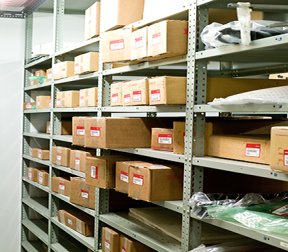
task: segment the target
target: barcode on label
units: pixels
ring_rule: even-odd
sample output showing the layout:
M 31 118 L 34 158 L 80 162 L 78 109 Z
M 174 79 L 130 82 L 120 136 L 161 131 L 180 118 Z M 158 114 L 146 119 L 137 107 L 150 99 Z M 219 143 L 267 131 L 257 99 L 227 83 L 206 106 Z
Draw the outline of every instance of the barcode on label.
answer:
M 133 184 L 139 185 L 142 186 L 144 181 L 144 177 L 141 175 L 137 174 L 133 174 L 133 181 L 132 179 Z
M 84 126 L 77 126 L 76 129 L 76 135 L 79 136 L 84 136 L 85 134 L 85 130 Z
M 124 49 L 124 39 L 119 39 L 121 40 L 116 40 L 110 41 L 110 50 L 112 51 Z
M 65 184 L 62 182 L 60 182 L 59 185 L 59 190 L 60 190 L 64 191 L 65 189 Z
M 93 137 L 100 137 L 101 133 L 101 128 L 99 127 L 90 127 L 90 136 Z
M 261 147 L 261 145 L 259 144 L 246 144 L 245 156 L 250 157 L 260 157 Z
M 141 102 L 142 100 L 142 94 L 141 90 L 139 91 L 133 91 L 132 101 L 135 102 Z
M 120 180 L 124 182 L 129 183 L 129 179 L 128 174 L 127 172 L 121 171 L 120 174 Z
M 91 178 L 98 179 L 98 167 L 94 166 L 91 166 L 90 168 L 91 174 Z
M 119 95 L 117 92 L 116 94 L 112 94 L 111 99 L 113 103 L 117 103 L 119 100 Z
M 87 190 L 81 189 L 81 197 L 87 199 L 88 199 L 89 193 Z
M 161 100 L 160 89 L 156 89 L 158 90 L 151 90 L 151 101 L 155 101 L 153 102 L 157 101 L 160 101 Z
M 158 144 L 172 144 L 172 136 L 173 138 L 172 134 L 159 134 L 158 137 Z
M 161 42 L 161 33 L 159 32 L 160 33 L 153 34 L 152 37 L 152 45 L 154 46 L 155 45 L 159 45 Z
M 144 44 L 143 41 L 144 43 L 143 36 L 140 37 L 134 39 L 134 49 L 137 49 L 143 47 Z

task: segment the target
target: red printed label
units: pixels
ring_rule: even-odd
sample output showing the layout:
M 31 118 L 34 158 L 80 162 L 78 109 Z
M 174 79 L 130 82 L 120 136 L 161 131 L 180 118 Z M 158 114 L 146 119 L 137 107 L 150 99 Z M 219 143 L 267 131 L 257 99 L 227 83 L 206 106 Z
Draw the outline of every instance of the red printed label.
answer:
M 283 157 L 284 162 L 284 166 L 288 166 L 288 150 L 284 150 L 284 159 Z
M 85 130 L 84 126 L 77 126 L 76 129 L 76 135 L 79 136 L 84 136 L 85 134 Z
M 261 149 L 261 145 L 259 144 L 249 144 L 247 143 L 246 145 L 245 156 L 250 157 L 260 157 Z
M 144 43 L 142 42 L 144 41 L 142 35 L 141 37 L 135 38 L 134 43 L 134 49 L 137 49 L 143 47 Z
M 89 193 L 89 191 L 85 189 L 81 189 L 81 197 L 85 199 L 88 199 Z
M 100 137 L 101 133 L 101 127 L 90 127 L 90 136 L 93 137 Z
M 137 91 L 133 91 L 132 100 L 134 102 L 141 102 L 142 100 L 142 94 L 141 90 Z
M 110 49 L 111 51 L 120 50 L 124 49 L 124 39 L 119 39 L 121 40 L 116 40 L 110 41 Z
M 139 185 L 142 186 L 144 182 L 144 178 L 143 175 L 135 174 L 133 174 L 133 181 L 132 179 L 133 184 Z
M 157 45 L 159 45 L 161 42 L 161 33 L 159 32 L 160 33 L 153 34 L 152 37 L 152 46 Z
M 80 159 L 81 158 L 77 157 L 75 159 L 75 168 L 78 169 L 80 168 Z
M 107 240 L 105 240 L 105 252 L 107 248 L 108 251 L 110 251 L 111 246 L 109 241 Z
M 91 173 L 90 174 L 91 178 L 98 179 L 98 166 L 92 166 L 94 165 L 90 166 L 90 169 Z
M 151 101 L 153 102 L 158 101 L 162 100 L 161 99 L 160 89 L 156 89 L 158 90 L 151 90 Z
M 129 183 L 129 177 L 127 172 L 121 171 L 120 174 L 120 180 L 124 182 Z
M 121 252 L 126 252 L 128 251 L 124 248 L 126 247 L 122 247 Z
M 59 190 L 60 190 L 64 191 L 65 189 L 65 183 L 61 182 L 59 182 Z
M 172 144 L 172 136 L 173 138 L 172 134 L 159 134 L 158 137 L 158 144 L 168 144 L 168 145 Z
M 119 94 L 117 93 L 114 94 L 113 93 L 111 97 L 112 103 L 116 103 L 119 102 Z
M 126 94 L 125 96 L 124 94 L 124 103 L 126 104 L 130 103 L 131 98 L 130 94 Z

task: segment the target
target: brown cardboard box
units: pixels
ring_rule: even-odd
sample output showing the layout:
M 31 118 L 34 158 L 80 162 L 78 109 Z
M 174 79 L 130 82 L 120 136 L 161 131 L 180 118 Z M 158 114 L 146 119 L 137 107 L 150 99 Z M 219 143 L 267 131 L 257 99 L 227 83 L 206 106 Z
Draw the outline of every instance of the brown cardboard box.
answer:
M 148 121 L 142 118 L 114 118 L 104 117 L 100 118 L 93 117 L 85 119 L 85 127 L 86 131 L 85 138 L 85 147 L 98 148 L 108 149 L 115 148 L 145 148 L 150 147 L 151 135 L 150 128 L 148 124 Z
M 38 169 L 30 167 L 28 167 L 27 170 L 27 178 L 32 181 L 37 182 L 38 174 Z
M 158 165 L 146 163 L 139 163 L 135 164 L 131 164 L 129 168 L 129 181 L 128 196 L 138 200 L 142 200 L 150 202 L 153 201 L 157 201 L 178 200 L 182 199 L 183 187 L 183 167 L 170 167 L 162 165 Z
M 131 105 L 148 105 L 149 103 L 149 83 L 147 78 L 143 78 L 145 79 L 135 80 L 130 82 L 131 103 Z
M 154 59 L 157 59 L 177 56 L 181 55 L 185 55 L 187 53 L 188 33 L 188 21 L 170 20 L 166 20 L 152 25 L 148 27 L 148 56 L 154 57 Z
M 129 180 L 129 166 L 132 164 L 137 163 L 141 163 L 141 161 L 123 161 L 119 162 L 116 162 L 115 182 L 115 190 L 123 193 L 128 194 Z
M 70 151 L 72 151 L 68 148 L 59 146 L 53 146 L 52 149 L 52 163 L 58 165 L 68 167 L 70 163 Z
M 147 55 L 148 39 L 148 27 L 145 27 L 132 32 L 131 37 L 131 60 L 134 60 L 146 58 L 148 54 Z
M 152 105 L 161 105 L 186 104 L 186 77 L 178 77 L 165 76 L 161 77 L 158 77 L 150 79 L 149 80 L 149 104 Z
M 116 161 L 123 160 L 123 157 L 119 156 L 102 156 L 100 157 L 87 157 L 86 160 L 86 183 L 89 185 L 105 189 L 113 189 L 115 186 L 115 167 Z
M 44 160 L 49 160 L 50 158 L 50 154 L 49 150 L 44 150 L 37 148 L 31 148 L 31 156 L 34 158 L 36 158 Z
M 137 241 L 131 239 L 123 236 L 120 236 L 120 251 L 123 252 L 150 252 L 154 251 L 154 250 Z
M 60 122 L 61 128 L 61 135 L 72 135 L 72 122 L 68 120 L 63 120 Z M 46 133 L 49 134 L 51 133 L 51 128 L 50 121 L 47 121 L 46 128 Z
M 45 70 L 38 70 L 34 72 L 33 75 L 33 76 L 40 77 L 46 77 L 46 73 Z M 39 80 L 30 80 L 30 85 L 36 85 L 40 84 Z
M 107 227 L 103 227 L 102 230 L 102 252 L 119 252 L 120 238 L 119 234 L 113 230 Z
M 72 91 L 65 91 L 57 92 L 56 99 L 56 107 L 59 108 L 63 108 L 67 107 L 68 108 L 72 108 L 79 107 L 79 91 L 73 90 L 74 91 L 70 90 Z
M 77 150 L 71 150 L 70 153 L 70 168 L 73 169 L 80 171 L 85 173 L 86 171 L 86 158 L 91 156 L 92 155 L 88 152 Z
M 100 2 L 96 2 L 96 3 L 89 7 L 85 12 L 85 40 L 87 40 L 94 37 L 99 35 L 100 33 Z
M 122 27 L 128 24 L 141 20 L 143 16 L 144 0 L 111 0 L 109 1 L 103 1 L 101 6 L 102 16 L 101 21 L 102 19 L 102 24 L 101 32 Z M 129 13 L 127 13 L 127 8 L 129 8 Z
M 284 127 L 272 127 L 271 132 L 271 147 L 270 151 L 271 165 L 272 170 L 287 172 L 288 170 L 288 141 L 287 143 L 288 135 L 288 127 L 282 126 Z
M 51 106 L 51 97 L 49 96 L 37 96 L 36 99 L 36 109 L 49 109 Z
M 73 117 L 72 120 L 72 143 L 73 145 L 84 146 L 85 134 L 85 121 L 88 119 L 85 117 Z
M 122 84 L 124 83 L 120 82 L 117 82 L 119 83 L 112 83 L 110 87 L 111 91 L 110 90 L 111 94 L 110 98 L 111 100 L 111 106 L 122 106 Z
M 72 61 L 64 61 L 66 62 L 61 62 L 54 65 L 53 76 L 54 74 L 54 79 L 56 80 L 64 78 L 68 78 L 69 77 L 74 76 L 74 62 Z
M 93 209 L 95 209 L 95 187 L 87 185 L 84 179 L 75 177 L 76 178 L 71 178 L 71 194 L 70 199 L 71 203 L 77 204 L 79 205 Z
M 82 107 L 97 107 L 98 105 L 98 87 L 92 87 L 94 88 L 81 89 L 79 93 L 80 97 L 79 106 Z
M 97 52 L 89 52 L 75 57 L 74 67 L 74 71 L 75 75 L 98 71 L 99 59 L 99 53 Z
M 46 70 L 48 71 L 46 72 L 47 76 L 47 81 L 51 81 L 53 78 L 53 69 L 51 68 Z
M 36 102 L 25 102 L 24 105 L 24 110 L 29 110 L 36 109 Z
M 131 99 L 132 97 L 130 89 L 130 81 L 126 82 L 123 82 L 122 85 L 122 105 L 125 106 L 132 105 L 132 101 Z
M 49 173 L 45 170 L 38 170 L 37 173 L 37 182 L 42 185 L 44 186 L 48 186 L 49 184 Z
M 173 122 L 173 153 L 176 154 L 184 154 L 185 148 L 184 150 L 185 130 L 185 122 Z
M 131 37 L 132 29 L 130 28 L 126 28 L 124 29 L 120 29 L 103 33 L 102 38 L 103 59 L 103 63 L 106 63 L 122 61 L 129 61 L 130 59 L 130 53 Z
M 67 178 L 57 177 L 52 177 L 52 186 L 51 190 L 56 193 L 57 193 L 70 197 L 71 191 L 71 184 L 70 180 L 66 179 Z
M 173 151 L 173 145 L 174 147 L 173 140 L 173 129 L 157 128 L 152 128 L 151 144 L 151 148 L 155 150 L 172 151 Z
M 58 221 L 70 228 L 85 236 L 93 236 L 94 230 L 93 220 L 94 219 L 89 216 L 85 215 L 81 212 L 69 210 L 59 210 L 58 213 Z

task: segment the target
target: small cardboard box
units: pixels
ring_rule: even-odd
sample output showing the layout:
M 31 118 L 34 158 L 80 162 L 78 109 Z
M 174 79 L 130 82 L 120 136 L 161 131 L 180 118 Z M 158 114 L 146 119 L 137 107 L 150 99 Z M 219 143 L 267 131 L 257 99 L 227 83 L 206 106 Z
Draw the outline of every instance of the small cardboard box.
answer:
M 42 185 L 44 186 L 48 186 L 49 184 L 49 173 L 45 170 L 38 170 L 37 173 L 37 182 Z
M 173 151 L 173 145 L 174 147 L 173 140 L 173 129 L 157 128 L 152 128 L 151 144 L 151 148 L 155 150 L 172 151 Z
M 52 163 L 58 165 L 68 167 L 70 163 L 70 152 L 71 150 L 69 148 L 57 146 L 53 146 L 52 149 Z
M 120 29 L 103 33 L 102 41 L 103 57 L 103 63 L 119 62 L 124 61 L 129 61 L 130 59 L 130 53 L 131 37 L 132 29 L 130 28 L 126 28 L 124 29 Z
M 116 162 L 116 166 L 115 181 L 115 190 L 122 193 L 128 194 L 129 180 L 129 166 L 134 163 L 142 163 L 139 161 L 123 161 L 119 162 Z
M 24 105 L 24 110 L 29 110 L 36 109 L 36 102 L 25 102 Z
M 54 74 L 54 79 L 56 80 L 64 78 L 68 78 L 69 77 L 74 76 L 74 62 L 72 61 L 66 61 L 64 62 L 57 63 L 54 65 L 53 76 Z
M 86 171 L 86 158 L 91 156 L 92 155 L 88 152 L 77 150 L 71 150 L 70 153 L 70 168 L 73 169 L 80 171 L 85 173 Z
M 47 76 L 47 81 L 51 81 L 53 78 L 53 69 L 51 68 L 46 70 L 48 71 L 46 72 Z
M 270 152 L 271 162 L 271 166 L 272 170 L 287 172 L 288 170 L 288 141 L 287 143 L 288 135 L 288 127 L 282 126 L 284 127 L 272 127 L 271 132 L 271 147 Z
M 99 61 L 99 53 L 97 52 L 89 52 L 75 57 L 74 67 L 74 71 L 75 75 L 83 74 L 91 72 L 95 72 L 98 71 Z
M 58 213 L 58 220 L 63 224 L 81 234 L 88 237 L 93 235 L 94 231 L 93 218 L 89 216 L 85 215 L 81 212 L 69 210 L 70 211 L 64 210 L 59 210 Z
M 149 80 L 149 104 L 152 105 L 165 105 L 182 104 L 186 104 L 186 77 L 178 77 L 164 76 L 162 77 L 158 77 L 150 79 Z
M 98 105 L 98 87 L 92 87 L 94 88 L 81 89 L 79 93 L 80 97 L 79 98 L 80 107 L 97 107 Z
M 120 236 L 120 251 L 123 252 L 153 252 L 154 250 L 148 247 L 141 243 L 126 237 L 122 236 Z
M 135 60 L 146 58 L 148 54 L 147 50 L 148 44 L 148 27 L 145 27 L 132 32 L 131 37 L 131 59 L 132 61 Z
M 72 120 L 72 143 L 73 145 L 84 146 L 85 134 L 85 121 L 89 118 L 83 117 L 73 117 Z
M 32 181 L 37 182 L 38 174 L 38 169 L 30 167 L 28 167 L 27 170 L 27 178 Z
M 186 55 L 187 51 L 188 39 L 188 21 L 170 20 L 166 20 L 152 25 L 148 27 L 148 57 L 150 56 L 156 59 L 171 57 L 182 55 Z
M 115 186 L 115 165 L 117 160 L 123 160 L 123 157 L 119 156 L 102 156 L 100 157 L 87 157 L 86 160 L 86 183 L 89 185 L 105 189 L 113 189 Z
M 123 83 L 121 82 L 117 82 L 119 83 L 112 83 L 110 87 L 111 93 L 110 97 L 111 101 L 111 106 L 122 106 L 122 87 Z
M 31 148 L 31 156 L 34 158 L 36 158 L 44 160 L 49 160 L 50 158 L 50 154 L 49 150 L 44 150 L 37 148 Z
M 131 164 L 129 168 L 129 181 L 128 196 L 138 200 L 142 200 L 150 202 L 153 201 L 159 201 L 178 200 L 182 199 L 183 189 L 183 167 L 170 167 L 162 165 L 158 165 L 145 163 L 139 163 L 135 164 Z
M 51 97 L 49 96 L 37 96 L 36 99 L 36 109 L 49 109 L 51 106 Z
M 145 79 L 135 80 L 130 82 L 131 103 L 131 105 L 135 105 L 133 106 L 140 105 L 148 105 L 149 103 L 149 83 L 147 78 L 143 78 Z
M 120 247 L 120 237 L 118 233 L 111 229 L 107 227 L 103 227 L 102 230 L 102 252 L 119 252 Z
M 85 40 L 87 40 L 94 37 L 99 35 L 100 33 L 100 2 L 96 2 L 85 11 Z
M 102 19 L 102 24 L 101 32 L 107 31 L 113 29 L 119 28 L 137 21 L 141 20 L 143 16 L 144 2 L 144 0 L 112 0 L 108 1 L 103 1 L 101 6 L 102 16 L 101 21 Z M 129 5 L 129 14 L 127 13 L 127 9 Z
M 70 90 L 72 91 L 63 91 L 57 92 L 56 99 L 56 107 L 59 108 L 72 108 L 79 107 L 79 91 L 73 90 L 74 91 Z
M 103 118 L 90 117 L 85 120 L 85 127 L 86 131 L 85 136 L 85 147 L 98 148 L 108 149 L 119 148 L 146 148 L 150 147 L 151 143 L 151 135 L 150 126 L 148 121 L 142 118 L 121 118 L 101 117 Z
M 85 179 L 74 177 L 76 178 L 71 178 L 71 191 L 70 202 L 75 204 L 83 206 L 88 208 L 95 209 L 95 187 L 87 185 L 85 181 Z
M 61 128 L 61 135 L 72 135 L 72 121 L 67 120 L 63 120 L 60 122 Z M 51 133 L 51 126 L 50 121 L 47 121 L 46 128 L 46 133 L 49 134 Z
M 176 154 L 184 154 L 185 148 L 185 122 L 175 122 L 177 121 L 173 122 L 173 153 Z
M 71 184 L 70 180 L 65 178 L 59 177 L 52 177 L 52 188 L 51 188 L 53 192 L 57 193 L 70 197 L 71 191 Z
M 123 82 L 122 85 L 122 104 L 123 106 L 127 106 L 132 105 L 131 100 L 132 102 L 131 98 L 130 83 L 130 81 L 126 82 Z
M 30 80 L 30 85 L 34 85 L 43 84 L 46 78 L 47 78 L 45 70 L 38 70 L 34 72 L 33 75 L 35 77 L 39 77 L 41 78 L 36 78 L 32 80 Z

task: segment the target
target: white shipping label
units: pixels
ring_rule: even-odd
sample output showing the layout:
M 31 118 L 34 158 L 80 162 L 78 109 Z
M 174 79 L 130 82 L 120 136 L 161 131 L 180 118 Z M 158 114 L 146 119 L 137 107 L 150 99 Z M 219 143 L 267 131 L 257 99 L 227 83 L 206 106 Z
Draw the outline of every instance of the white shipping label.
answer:
M 65 189 L 65 184 L 60 182 L 59 185 L 59 190 L 60 190 L 64 191 Z
M 123 248 L 122 247 L 121 252 L 126 252 L 126 250 L 127 249 Z
M 79 136 L 84 136 L 85 134 L 85 130 L 84 126 L 77 126 L 76 129 L 76 135 Z
M 137 91 L 133 91 L 132 100 L 134 102 L 141 102 L 142 100 L 142 94 L 141 90 Z
M 261 145 L 259 144 L 246 144 L 245 156 L 250 157 L 255 157 L 259 158 L 260 156 L 261 149 Z
M 133 181 L 132 179 L 133 184 L 139 185 L 142 186 L 144 181 L 144 179 L 142 175 L 137 174 L 133 174 Z
M 151 90 L 151 95 L 150 93 L 151 101 L 155 102 L 158 101 L 160 101 L 161 100 L 160 89 L 156 89 L 158 90 Z
M 91 175 L 90 173 L 91 177 L 91 178 L 98 179 L 98 167 L 94 166 L 92 166 L 90 167 Z
M 76 168 L 80 167 L 80 158 L 75 158 L 75 166 Z
M 112 94 L 111 98 L 112 102 L 112 103 L 116 103 L 119 102 L 119 95 L 117 92 L 116 94 Z
M 152 35 L 152 46 L 157 45 L 159 45 L 161 42 L 161 33 L 159 32 L 157 33 Z
M 125 45 L 124 44 L 124 39 L 119 39 L 121 40 L 116 40 L 110 41 L 110 51 L 120 50 L 124 49 Z
M 172 144 L 172 136 L 173 138 L 172 134 L 159 134 L 158 137 L 158 144 L 168 144 L 168 145 Z
M 88 199 L 89 193 L 87 190 L 81 189 L 81 197 L 85 199 Z
M 288 166 L 288 150 L 284 150 L 284 166 Z
M 56 158 L 57 161 L 61 161 L 62 157 L 61 155 L 57 155 Z
M 43 174 L 42 173 L 38 173 L 38 182 L 39 184 L 43 184 Z
M 134 44 L 133 48 L 136 49 L 140 48 L 144 46 L 144 41 L 143 36 L 139 37 L 134 39 Z
M 38 154 L 38 158 L 41 159 L 42 157 L 42 153 L 40 151 Z
M 131 99 L 130 94 L 126 94 L 128 95 L 124 95 L 124 102 L 125 104 L 129 104 Z
M 72 225 L 72 223 L 73 223 L 71 219 L 67 219 L 68 225 Z
M 110 246 L 111 248 L 110 243 L 110 242 L 106 240 L 105 243 L 105 249 L 106 249 L 110 250 Z
M 90 127 L 90 136 L 93 137 L 100 137 L 101 133 L 101 128 L 99 127 Z
M 124 182 L 129 183 L 129 177 L 127 172 L 121 171 L 120 174 L 120 180 Z

